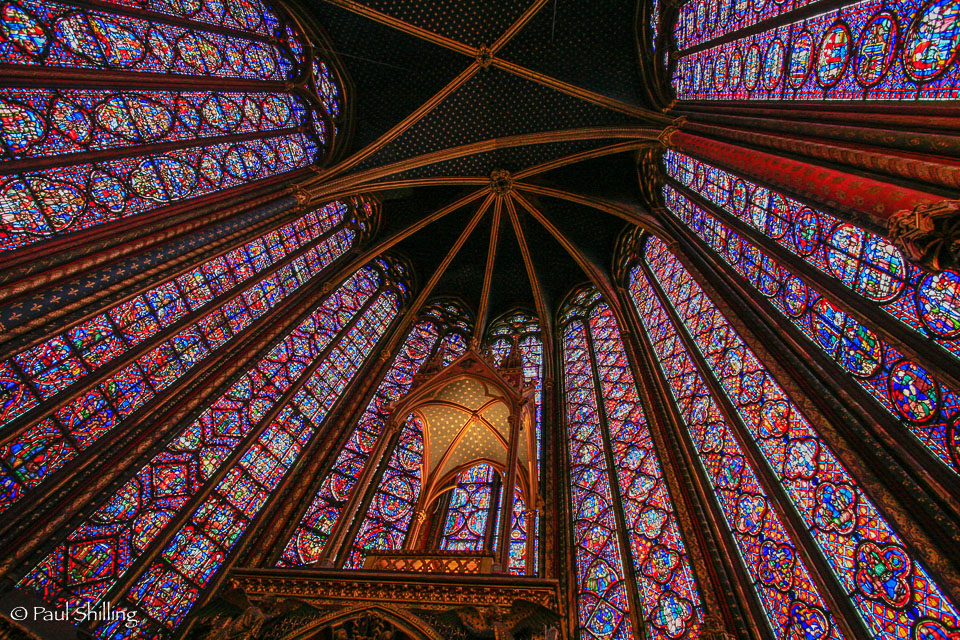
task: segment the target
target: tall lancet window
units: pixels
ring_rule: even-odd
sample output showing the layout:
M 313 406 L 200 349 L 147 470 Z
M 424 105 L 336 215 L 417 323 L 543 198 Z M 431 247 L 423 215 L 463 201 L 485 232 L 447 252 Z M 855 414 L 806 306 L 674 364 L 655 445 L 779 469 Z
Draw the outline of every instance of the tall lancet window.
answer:
M 380 259 L 355 273 L 291 330 L 253 366 L 242 373 L 191 422 L 184 424 L 158 453 L 135 472 L 114 494 L 105 497 L 81 525 L 56 541 L 50 553 L 20 580 L 18 587 L 35 590 L 52 605 L 77 607 L 108 601 L 136 613 L 137 629 L 126 628 L 123 621 L 102 624 L 95 632 L 99 638 L 150 637 L 177 626 L 225 564 L 229 554 L 261 512 L 292 466 L 326 433 L 326 419 L 395 318 L 406 291 L 402 266 Z
M 415 375 L 425 363 L 435 358 L 445 365 L 464 353 L 469 325 L 468 315 L 455 304 L 445 302 L 429 305 L 420 320 L 409 332 L 380 384 L 285 548 L 277 566 L 299 566 L 315 564 L 322 560 L 338 566 L 343 561 L 347 568 L 362 568 L 367 552 L 372 549 L 397 550 L 403 546 L 421 488 L 422 428 L 417 418 L 413 417 L 404 422 L 396 436 L 385 430 L 389 416 L 389 405 L 409 391 Z M 338 527 L 352 534 L 338 537 L 348 543 L 344 549 L 328 548 L 331 534 Z M 370 481 L 358 488 L 357 484 L 366 470 Z M 372 458 L 381 439 L 386 439 L 380 454 Z
M 565 406 L 578 588 L 577 601 L 579 629 L 582 638 L 699 638 L 703 615 L 700 598 L 663 475 L 616 320 L 610 308 L 595 290 L 589 289 L 576 294 L 561 311 Z
M 630 294 L 651 340 L 695 448 L 750 575 L 776 637 L 842 637 L 834 616 L 810 576 L 811 569 L 796 550 L 799 544 L 821 555 L 819 564 L 833 574 L 826 577 L 846 593 L 853 613 L 860 619 L 845 622 L 867 628 L 872 637 L 885 639 L 935 637 L 957 627 L 958 611 L 922 565 L 912 557 L 900 538 L 800 409 L 783 390 L 682 265 L 658 238 L 649 238 L 641 262 L 631 270 Z M 781 509 L 789 509 L 807 528 L 792 527 L 781 519 Z
M 503 489 L 502 478 L 492 464 L 480 463 L 462 471 L 457 477 L 456 484 L 451 492 L 446 512 L 440 544 L 440 550 L 473 551 L 482 551 L 496 548 L 495 540 L 500 518 L 500 493 Z
M 534 385 L 536 441 L 537 445 L 536 457 L 537 481 L 539 485 L 541 469 L 542 438 L 541 425 L 542 420 L 543 348 L 539 321 L 527 313 L 519 312 L 508 314 L 492 324 L 486 339 L 497 366 L 501 366 L 509 353 L 515 337 L 523 364 L 524 383 Z M 528 505 L 524 500 L 522 493 L 515 488 L 514 506 L 510 542 L 510 572 L 516 575 L 535 575 L 538 566 L 540 518 L 536 502 Z M 536 514 L 532 521 L 531 531 L 527 531 L 525 511 L 534 510 Z M 533 535 L 533 558 L 526 558 L 527 539 Z
M 235 194 L 254 181 L 281 181 L 280 175 L 322 161 L 333 142 L 339 97 L 338 83 L 327 64 L 316 59 L 295 20 L 284 11 L 255 0 L 244 2 L 163 2 L 159 0 L 105 0 L 92 7 L 84 2 L 15 0 L 0 6 L 0 60 L 10 81 L 0 94 L 0 252 L 5 252 L 133 216 L 152 221 L 210 200 L 209 196 L 229 190 Z
M 0 421 L 5 442 L 0 448 L 0 511 L 12 507 L 90 448 L 106 446 L 106 435 L 129 426 L 141 418 L 151 400 L 183 378 L 278 305 L 287 300 L 352 247 L 367 225 L 369 203 L 359 200 L 333 202 L 229 251 L 223 252 L 176 276 L 160 283 L 0 363 L 3 388 Z
M 883 237 L 806 206 L 793 199 L 683 155 L 668 151 L 665 157 L 668 176 L 674 180 L 663 189 L 666 207 L 766 298 L 819 348 L 834 360 L 945 465 L 960 473 L 958 422 L 960 418 L 960 396 L 939 376 L 908 357 L 880 333 L 887 321 L 899 321 L 936 351 L 941 351 L 954 366 L 960 366 L 960 274 L 949 270 L 934 274 L 912 264 Z M 817 285 L 810 276 L 793 272 L 773 256 L 782 247 L 828 277 Z M 883 313 L 875 323 L 861 323 L 849 311 L 865 302 Z
M 651 49 L 655 54 L 656 52 L 658 39 L 660 36 L 660 4 L 659 0 L 651 0 L 650 7 L 650 13 L 648 21 L 648 26 L 650 35 Z
M 804 0 L 736 2 L 729 0 L 688 0 L 682 7 L 674 30 L 680 54 L 672 82 L 679 100 L 956 100 L 960 89 L 957 56 L 960 45 L 960 5 L 954 0 L 864 0 L 829 6 L 811 17 L 793 18 L 792 11 L 804 5 L 816 4 L 816 0 Z M 763 21 L 763 29 L 746 29 Z

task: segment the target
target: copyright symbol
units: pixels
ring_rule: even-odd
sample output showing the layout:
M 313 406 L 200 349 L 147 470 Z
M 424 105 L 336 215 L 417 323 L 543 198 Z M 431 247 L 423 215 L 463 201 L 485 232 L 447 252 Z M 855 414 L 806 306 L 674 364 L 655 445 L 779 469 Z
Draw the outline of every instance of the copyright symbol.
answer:
M 28 615 L 28 608 L 21 606 L 13 608 L 10 615 L 13 621 L 22 621 L 26 619 Z

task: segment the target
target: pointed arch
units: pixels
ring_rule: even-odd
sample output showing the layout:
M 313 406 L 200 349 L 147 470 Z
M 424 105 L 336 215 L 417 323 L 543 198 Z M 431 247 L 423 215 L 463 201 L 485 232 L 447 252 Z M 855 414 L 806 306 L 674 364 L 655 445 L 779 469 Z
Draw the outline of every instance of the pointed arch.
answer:
M 409 611 L 386 604 L 362 604 L 344 608 L 334 613 L 323 616 L 304 627 L 284 636 L 282 640 L 315 640 L 323 636 L 319 634 L 322 630 L 327 629 L 369 616 L 373 616 L 382 620 L 407 634 L 415 640 L 443 640 L 442 636 L 428 623 Z
M 323 559 L 334 562 L 339 550 L 327 547 L 335 527 L 349 525 L 342 516 L 348 503 L 367 510 L 357 531 L 347 543 L 349 547 L 345 561 L 345 568 L 361 568 L 368 549 L 395 549 L 402 545 L 421 489 L 422 479 L 420 464 L 423 448 L 422 430 L 415 418 L 406 420 L 395 434 L 387 428 L 392 404 L 408 392 L 415 376 L 428 361 L 439 358 L 445 365 L 466 351 L 466 340 L 472 329 L 471 315 L 456 298 L 433 300 L 420 312 L 420 320 L 412 327 L 360 419 L 289 540 L 278 562 L 278 566 L 299 566 L 315 564 Z M 365 473 L 369 485 L 358 486 Z M 383 441 L 382 450 L 375 450 L 378 439 Z M 370 495 L 369 501 L 360 500 L 360 494 Z

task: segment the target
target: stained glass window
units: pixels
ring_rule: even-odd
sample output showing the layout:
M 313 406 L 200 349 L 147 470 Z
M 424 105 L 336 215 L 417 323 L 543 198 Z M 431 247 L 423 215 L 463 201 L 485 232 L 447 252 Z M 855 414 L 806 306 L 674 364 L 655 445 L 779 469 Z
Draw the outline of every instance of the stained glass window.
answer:
M 357 235 L 353 228 L 362 212 L 336 201 L 242 245 L 210 259 L 115 306 L 3 362 L 1 422 L 6 433 L 19 433 L 0 447 L 0 512 L 18 501 L 49 476 L 115 428 L 135 419 L 134 412 L 183 376 L 312 279 L 353 245 Z
M 370 461 L 370 456 L 389 419 L 388 404 L 406 395 L 420 366 L 438 352 L 448 362 L 463 353 L 462 335 L 458 345 L 447 339 L 460 334 L 452 332 L 448 317 L 465 318 L 464 312 L 453 306 L 430 305 L 426 318 L 411 329 L 385 376 L 295 531 L 278 562 L 278 566 L 300 566 L 317 562 L 335 525 L 339 520 L 361 474 Z M 421 486 L 422 426 L 417 418 L 411 417 L 402 427 L 396 448 L 391 452 L 386 468 L 347 560 L 348 568 L 360 568 L 368 548 L 397 549 L 404 539 Z
M 954 391 L 925 369 L 904 356 L 897 348 L 826 299 L 818 288 L 773 260 L 768 254 L 672 187 L 667 185 L 663 190 L 667 208 L 686 224 L 818 346 L 848 372 L 852 378 L 874 397 L 945 464 L 958 471 L 956 422 L 960 412 L 960 400 Z
M 954 0 L 864 0 L 811 17 L 681 56 L 672 83 L 680 100 L 956 100 L 960 95 L 960 75 L 956 64 L 960 43 L 960 5 Z M 758 6 L 779 4 L 761 0 L 739 3 L 735 9 L 727 0 L 719 0 L 724 7 L 719 9 L 704 0 L 695 0 L 684 7 L 678 29 L 687 44 L 702 41 L 703 37 L 727 28 L 717 26 L 755 22 L 754 16 L 738 20 L 734 14 L 747 14 Z M 804 2 L 798 0 L 785 3 L 784 9 Z M 780 6 L 770 10 L 779 14 Z
M 375 494 L 345 563 L 345 568 L 356 569 L 361 568 L 369 550 L 400 550 L 406 539 L 422 485 L 423 439 L 423 423 L 418 417 L 412 416 L 403 425 L 397 445 L 390 458 L 382 480 Z
M 520 312 L 510 314 L 491 324 L 487 339 L 495 364 L 499 367 L 511 350 L 513 336 L 518 338 L 519 351 L 523 364 L 524 382 L 534 385 L 536 451 L 536 468 L 538 475 L 535 489 L 539 487 L 540 462 L 542 450 L 542 361 L 543 347 L 538 319 L 526 313 Z M 529 505 L 535 512 L 531 533 L 526 530 L 522 515 L 523 509 L 518 507 L 515 499 L 514 508 L 514 517 L 511 532 L 510 571 L 517 575 L 525 574 L 527 546 L 519 542 L 533 536 L 533 556 L 530 563 L 535 574 L 537 569 L 539 546 L 539 529 L 540 517 L 535 504 Z M 522 492 L 517 490 L 514 495 L 521 496 Z
M 657 41 L 659 37 L 660 27 L 660 5 L 659 0 L 652 0 L 649 18 L 649 26 L 651 42 L 651 50 L 655 53 L 657 49 Z
M 753 471 L 730 432 L 752 439 L 767 470 L 778 481 L 789 504 L 809 529 L 800 535 L 809 535 L 872 635 L 880 639 L 914 637 L 929 622 L 955 628 L 959 617 L 955 607 L 914 557 L 809 421 L 775 381 L 686 270 L 659 239 L 650 238 L 643 258 L 669 306 L 683 324 L 675 327 L 639 264 L 632 272 L 630 290 L 640 316 L 652 340 L 691 435 L 750 570 L 757 580 L 761 601 L 780 591 L 776 600 L 765 602 L 768 618 L 779 638 L 788 630 L 783 624 L 819 627 L 819 637 L 839 633 L 807 579 L 806 572 L 780 525 L 769 526 L 779 521 L 758 483 L 754 489 Z M 713 376 L 736 414 L 737 423 L 726 423 L 702 376 Z M 710 371 L 698 371 L 684 345 L 683 336 L 694 344 Z M 727 489 L 750 492 L 737 497 L 724 495 Z
M 618 625 L 628 638 L 630 627 L 626 591 L 619 582 L 624 579 L 623 562 L 632 562 L 646 638 L 698 638 L 702 619 L 700 599 L 657 455 L 615 318 L 609 307 L 594 292 L 586 291 L 570 304 L 563 335 L 565 383 L 575 513 L 580 513 L 574 527 L 579 587 L 578 608 L 581 636 L 589 638 L 619 637 Z M 618 545 L 613 487 L 617 487 L 626 526 L 627 554 Z M 607 447 L 616 467 L 610 469 L 605 461 Z
M 198 22 L 251 32 L 264 36 L 270 36 L 276 33 L 279 18 L 259 0 L 232 1 L 223 3 L 178 2 L 173 3 L 162 0 L 103 0 L 109 4 L 157 12 Z M 292 41 L 289 46 L 297 46 L 296 41 Z
M 526 517 L 526 506 L 520 488 L 515 486 L 509 543 L 509 549 L 508 568 L 510 573 L 516 575 L 526 575 L 526 562 L 528 535 Z
M 609 470 L 603 452 L 595 388 L 593 382 L 585 328 L 582 323 L 571 323 L 563 331 L 565 405 L 568 441 L 569 468 L 573 509 L 573 530 L 578 588 L 577 599 L 578 625 L 581 636 L 590 640 L 599 639 L 627 640 L 635 637 L 629 613 L 629 602 L 623 569 L 622 557 L 612 499 Z
M 0 153 L 6 169 L 0 183 L 0 251 L 8 251 L 131 216 L 155 213 L 188 199 L 209 195 L 305 167 L 319 160 L 333 139 L 324 122 L 340 110 L 338 82 L 328 64 L 305 57 L 300 35 L 284 13 L 271 10 L 259 2 L 172 3 L 155 0 L 109 0 L 96 9 L 65 2 L 10 0 L 0 3 L 0 61 L 14 70 L 39 78 L 38 87 L 0 89 Z M 323 91 L 286 91 L 283 85 L 310 76 L 300 71 L 304 64 L 324 68 Z M 171 78 L 182 78 L 189 89 L 171 89 Z M 139 17 L 138 9 L 151 12 Z
M 488 549 L 496 549 L 497 534 L 496 527 L 499 513 L 500 495 L 502 480 L 497 470 L 491 464 L 481 463 L 464 470 L 457 476 L 456 483 L 450 494 L 440 545 L 440 550 L 481 551 Z
M 264 506 L 269 496 L 314 437 L 333 406 L 398 312 L 398 287 L 384 283 L 382 267 L 364 267 L 344 283 L 252 367 L 245 371 L 198 417 L 188 424 L 157 454 L 21 580 L 18 586 L 38 591 L 50 604 L 77 606 L 101 601 L 136 560 L 144 555 L 167 527 L 175 527 L 174 537 L 123 598 L 120 606 L 137 613 L 139 637 L 152 637 L 161 629 L 175 628 L 220 567 L 226 555 Z M 98 637 L 129 637 L 133 630 L 108 624 L 98 630 Z M 212 491 L 200 502 L 204 487 Z
M 679 185 L 690 189 L 718 207 L 720 211 L 747 225 L 797 256 L 929 340 L 932 346 L 938 347 L 960 359 L 960 273 L 948 270 L 935 275 L 906 260 L 899 250 L 881 236 L 839 219 L 825 211 L 813 209 L 789 197 L 682 154 L 668 150 L 664 157 L 667 175 Z
M 767 20 L 813 3 L 818 0 L 688 0 L 681 7 L 673 30 L 678 50 L 681 51 L 738 31 L 763 20 Z

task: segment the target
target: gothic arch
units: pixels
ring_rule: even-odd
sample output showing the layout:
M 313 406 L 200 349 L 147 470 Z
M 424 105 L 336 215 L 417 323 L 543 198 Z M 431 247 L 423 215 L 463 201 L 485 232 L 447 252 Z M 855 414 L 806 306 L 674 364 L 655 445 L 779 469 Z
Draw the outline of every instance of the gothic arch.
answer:
M 445 640 L 430 624 L 408 611 L 387 604 L 360 604 L 352 607 L 348 607 L 336 612 L 322 617 L 310 623 L 308 627 L 294 631 L 284 636 L 282 640 L 314 640 L 321 638 L 319 634 L 322 630 L 334 627 L 370 616 L 382 620 L 416 640 Z

